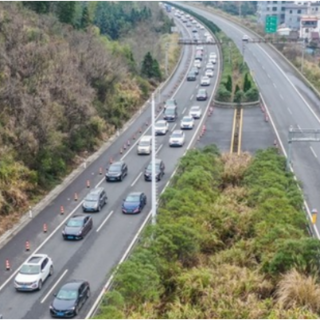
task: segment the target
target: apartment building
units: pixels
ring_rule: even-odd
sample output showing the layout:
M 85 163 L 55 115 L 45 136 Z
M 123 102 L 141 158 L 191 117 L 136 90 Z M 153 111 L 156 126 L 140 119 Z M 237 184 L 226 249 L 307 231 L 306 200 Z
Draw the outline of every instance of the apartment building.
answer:
M 257 20 L 259 24 L 265 25 L 266 17 L 269 16 L 277 16 L 278 18 L 278 25 L 284 23 L 285 21 L 285 9 L 287 4 L 292 3 L 294 2 L 292 1 L 258 1 L 257 8 Z

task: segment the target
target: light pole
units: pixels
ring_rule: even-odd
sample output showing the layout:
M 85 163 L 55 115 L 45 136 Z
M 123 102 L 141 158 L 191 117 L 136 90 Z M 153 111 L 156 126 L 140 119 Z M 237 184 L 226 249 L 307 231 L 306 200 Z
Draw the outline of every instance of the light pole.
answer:
M 151 195 L 152 195 L 151 201 L 152 209 L 152 224 L 155 225 L 156 223 L 156 217 L 157 211 L 156 213 L 157 203 L 156 176 L 156 166 L 155 162 L 156 158 L 156 146 L 155 125 L 155 107 L 154 94 L 152 94 L 151 116 L 152 145 L 151 154 L 151 171 L 152 169 L 151 178 L 151 183 L 152 191 Z
M 305 41 L 303 38 L 302 47 L 302 53 L 301 62 L 301 66 L 300 70 L 302 74 L 303 72 L 304 63 L 305 47 Z
M 168 76 L 168 51 L 169 45 L 170 44 L 166 43 L 165 48 L 165 72 L 167 78 Z

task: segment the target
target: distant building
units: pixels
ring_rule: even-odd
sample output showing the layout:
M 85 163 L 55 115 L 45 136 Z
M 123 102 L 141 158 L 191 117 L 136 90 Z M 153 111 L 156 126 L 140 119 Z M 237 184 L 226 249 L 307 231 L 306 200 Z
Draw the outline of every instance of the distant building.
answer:
M 302 16 L 300 22 L 300 32 L 299 36 L 304 39 L 308 39 L 308 41 L 318 41 L 319 39 L 319 33 L 320 29 L 319 22 L 320 17 L 318 16 Z
M 257 8 L 257 20 L 259 24 L 265 25 L 266 17 L 269 16 L 277 16 L 278 18 L 278 25 L 283 24 L 285 21 L 285 9 L 287 4 L 292 3 L 294 2 L 292 1 L 258 1 Z

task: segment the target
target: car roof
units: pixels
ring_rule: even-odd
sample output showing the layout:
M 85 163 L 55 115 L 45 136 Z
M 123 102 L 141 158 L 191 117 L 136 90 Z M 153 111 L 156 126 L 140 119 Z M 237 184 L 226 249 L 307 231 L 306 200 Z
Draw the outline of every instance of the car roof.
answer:
M 165 124 L 168 122 L 165 120 L 159 120 L 155 123 L 158 124 L 156 123 L 161 124 Z
M 139 196 L 143 193 L 141 192 L 132 192 L 127 195 L 129 196 Z
M 157 164 L 162 162 L 162 160 L 160 159 L 155 159 L 155 163 Z M 153 162 L 151 161 L 148 163 L 150 164 Z
M 192 106 L 191 109 L 194 108 L 200 109 L 200 106 Z
M 175 130 L 171 133 L 174 134 L 178 134 L 182 135 L 183 133 L 183 131 L 181 130 Z
M 94 188 L 96 189 L 91 190 L 89 194 L 98 194 L 102 192 L 103 190 L 104 192 L 104 188 L 102 187 L 97 187 L 99 188 Z
M 82 214 L 78 214 L 73 216 L 69 219 L 72 220 L 70 219 L 75 220 L 82 220 L 86 217 L 88 216 Z
M 193 117 L 189 115 L 184 115 L 186 116 L 183 116 L 182 120 L 186 118 L 191 119 L 193 119 Z
M 113 163 L 109 166 L 111 167 L 112 166 L 121 166 L 125 163 L 122 161 L 118 161 Z
M 23 264 L 28 264 L 39 265 L 44 259 L 48 257 L 46 254 L 35 254 L 28 258 L 28 260 Z
M 71 290 L 78 289 L 82 284 L 86 282 L 87 281 L 79 280 L 72 280 L 68 282 L 63 285 L 60 289 L 60 290 L 62 289 L 66 289 Z
M 152 136 L 144 136 L 139 140 L 142 141 L 147 141 L 152 139 Z

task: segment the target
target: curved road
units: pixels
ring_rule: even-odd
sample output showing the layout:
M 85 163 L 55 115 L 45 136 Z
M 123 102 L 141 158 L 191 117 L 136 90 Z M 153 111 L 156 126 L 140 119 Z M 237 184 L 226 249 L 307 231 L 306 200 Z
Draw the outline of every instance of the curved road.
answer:
M 288 131 L 290 126 L 302 129 L 320 129 L 320 101 L 316 96 L 299 78 L 291 66 L 276 51 L 266 44 L 252 43 L 245 44 L 243 49 L 242 35 L 247 34 L 252 38 L 256 36 L 236 24 L 203 10 L 184 4 L 182 5 L 202 15 L 216 24 L 235 42 L 241 52 L 244 52 L 245 60 L 253 74 L 262 96 L 263 100 L 269 111 L 280 143 L 285 150 L 288 151 Z M 292 167 L 299 181 L 301 181 L 304 195 L 307 203 L 311 208 L 317 208 L 320 212 L 320 199 L 318 194 L 320 187 L 320 168 L 319 164 L 320 154 L 320 144 L 315 142 L 313 143 L 300 143 L 293 143 L 292 150 Z M 319 239 L 318 230 L 320 226 L 320 219 L 318 218 L 317 223 L 316 234 Z M 310 212 L 307 205 L 307 209 L 310 217 Z
M 139 116 L 123 134 L 66 189 L 35 218 L 0 250 L 0 262 L 3 267 L 0 274 L 0 313 L 6 318 L 27 318 L 42 319 L 50 317 L 49 306 L 53 298 L 52 294 L 56 292 L 60 285 L 71 279 L 84 279 L 90 281 L 92 296 L 81 311 L 78 317 L 83 318 L 88 312 L 91 306 L 101 291 L 108 275 L 120 260 L 137 232 L 149 214 L 151 206 L 150 200 L 140 215 L 122 215 L 121 210 L 122 199 L 131 191 L 140 191 L 145 192 L 149 200 L 151 199 L 151 184 L 144 181 L 142 172 L 150 160 L 150 156 L 138 156 L 136 152 L 136 140 L 132 140 L 133 135 L 138 132 L 141 127 L 143 131 L 141 135 L 150 133 L 150 128 L 146 123 L 150 121 L 150 107 Z M 81 201 L 88 192 L 86 185 L 86 180 L 90 180 L 92 187 L 99 185 L 105 187 L 110 202 L 98 213 L 93 215 L 94 228 L 84 240 L 76 242 L 62 241 L 61 230 L 67 218 L 75 213 L 81 213 Z M 187 82 L 183 77 L 193 59 L 195 47 L 185 47 L 181 63 L 172 79 L 162 91 L 162 101 L 167 100 L 176 89 L 174 96 L 178 103 L 179 119 L 186 114 L 192 105 L 202 105 L 204 119 L 209 102 L 196 102 L 195 98 L 199 83 L 200 75 L 204 73 L 203 67 L 196 82 Z M 24 293 L 16 292 L 13 285 L 14 276 L 19 267 L 33 252 L 46 253 L 54 260 L 54 275 L 47 280 L 40 292 Z M 202 120 L 197 120 L 195 129 L 186 132 L 186 142 L 183 148 L 169 148 L 168 143 L 170 132 L 165 136 L 157 137 L 157 157 L 162 159 L 166 166 L 166 173 L 164 177 L 158 184 L 158 191 L 162 191 L 168 182 L 175 169 L 179 159 L 194 143 L 197 131 L 202 124 Z M 107 166 L 110 158 L 117 160 L 122 159 L 128 164 L 129 170 L 128 176 L 120 183 L 106 183 L 103 176 L 99 175 L 99 168 Z M 218 55 L 218 64 L 221 58 L 213 45 L 205 47 L 205 62 L 209 52 L 216 51 Z M 216 75 L 207 90 L 211 97 L 217 80 Z M 122 155 L 118 152 L 129 139 L 132 143 Z M 10 259 L 12 271 L 4 271 L 5 259 Z M 25 243 L 28 239 L 32 247 L 30 252 L 25 252 Z M 48 233 L 44 234 L 41 229 L 45 222 L 48 226 Z M 79 202 L 72 201 L 74 193 L 79 193 Z M 183 27 L 183 34 L 186 38 L 191 31 Z M 65 215 L 59 215 L 61 205 L 65 206 Z M 180 124 L 178 119 L 177 123 L 170 124 L 170 131 Z

